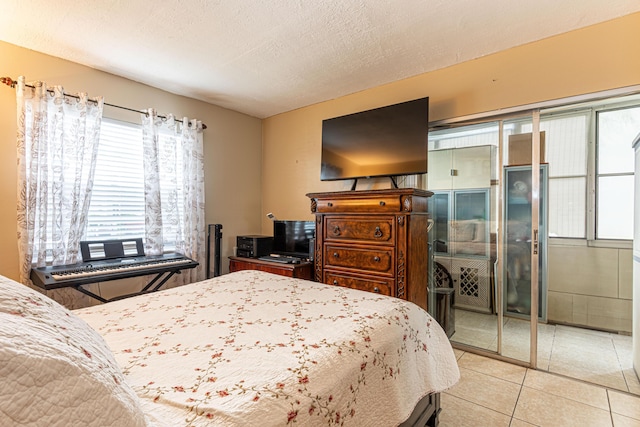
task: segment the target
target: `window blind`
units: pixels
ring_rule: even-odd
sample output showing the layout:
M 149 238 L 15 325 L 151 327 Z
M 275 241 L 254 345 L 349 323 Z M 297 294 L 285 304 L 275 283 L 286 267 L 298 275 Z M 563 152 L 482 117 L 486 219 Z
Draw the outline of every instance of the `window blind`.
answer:
M 103 119 L 93 188 L 88 216 L 86 239 L 91 240 L 123 239 L 141 237 L 145 236 L 145 214 L 142 133 L 140 126 Z

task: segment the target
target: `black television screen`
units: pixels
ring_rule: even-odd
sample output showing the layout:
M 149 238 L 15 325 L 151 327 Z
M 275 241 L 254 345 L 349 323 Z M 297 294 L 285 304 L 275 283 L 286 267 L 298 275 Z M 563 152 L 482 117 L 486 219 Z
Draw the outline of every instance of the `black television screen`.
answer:
M 315 221 L 286 220 L 274 220 L 273 253 L 298 257 L 307 259 L 309 257 L 310 241 L 315 235 Z
M 322 133 L 321 180 L 333 180 L 418 174 L 427 173 L 428 132 L 428 97 L 334 118 L 322 120 Z

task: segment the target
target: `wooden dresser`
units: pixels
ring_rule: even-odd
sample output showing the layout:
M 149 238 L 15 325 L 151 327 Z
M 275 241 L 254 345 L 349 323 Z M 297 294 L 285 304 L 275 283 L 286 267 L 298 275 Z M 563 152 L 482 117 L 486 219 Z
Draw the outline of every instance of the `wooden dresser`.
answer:
M 351 191 L 306 194 L 311 200 L 311 211 L 316 215 L 315 275 L 316 281 L 389 295 L 413 302 L 427 311 L 428 262 L 428 223 L 427 200 L 433 193 L 424 190 L 410 189 L 389 189 L 385 190 Z

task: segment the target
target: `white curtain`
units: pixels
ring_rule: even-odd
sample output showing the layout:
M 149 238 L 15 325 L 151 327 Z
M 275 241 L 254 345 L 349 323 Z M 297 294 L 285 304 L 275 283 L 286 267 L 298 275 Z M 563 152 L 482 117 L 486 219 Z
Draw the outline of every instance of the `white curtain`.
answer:
M 38 266 L 67 264 L 79 261 L 79 243 L 85 232 L 87 215 L 93 183 L 103 105 L 102 96 L 90 100 L 86 93 L 77 94 L 77 98 L 65 96 L 62 86 L 47 87 L 43 82 L 35 82 L 32 88 L 27 86 L 24 77 L 19 77 L 17 88 L 17 157 L 18 165 L 18 241 L 21 283 L 31 285 L 29 276 L 33 261 Z M 54 291 L 52 297 L 66 304 L 68 289 Z
M 145 191 L 145 253 L 151 255 L 164 253 L 168 245 L 175 246 L 176 251 L 200 262 L 199 268 L 183 271 L 177 282 L 183 284 L 205 279 L 204 259 L 206 255 L 205 242 L 204 197 L 203 130 L 201 121 L 185 119 L 177 122 L 171 114 L 166 118 L 159 117 L 154 109 L 149 109 L 147 114 L 142 114 Z

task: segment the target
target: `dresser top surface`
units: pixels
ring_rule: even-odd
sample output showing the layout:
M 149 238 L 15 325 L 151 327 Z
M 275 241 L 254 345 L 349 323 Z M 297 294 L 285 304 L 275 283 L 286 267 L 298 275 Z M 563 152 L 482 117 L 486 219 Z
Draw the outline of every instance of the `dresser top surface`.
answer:
M 405 196 L 412 195 L 410 196 L 428 197 L 432 196 L 433 192 L 426 190 L 411 188 L 402 188 L 400 189 L 387 189 L 365 190 L 338 191 L 334 192 L 327 192 L 309 193 L 305 195 L 312 199 L 321 199 L 332 198 L 351 199 L 386 196 Z

